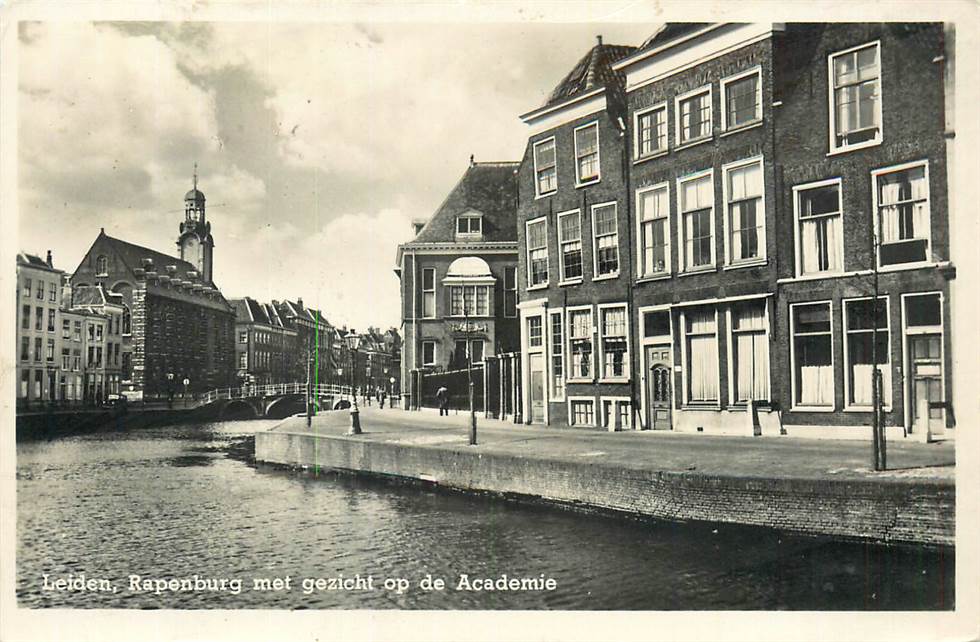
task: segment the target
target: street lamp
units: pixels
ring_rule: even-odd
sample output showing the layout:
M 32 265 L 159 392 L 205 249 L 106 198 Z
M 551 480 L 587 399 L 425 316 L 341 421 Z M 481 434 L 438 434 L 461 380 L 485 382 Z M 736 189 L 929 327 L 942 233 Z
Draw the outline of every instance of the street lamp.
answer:
M 171 372 L 167 373 L 168 387 L 168 408 L 173 408 L 173 382 L 175 375 Z
M 361 434 L 359 415 L 359 410 L 357 405 L 356 392 L 354 388 L 356 381 L 356 359 L 357 349 L 360 342 L 360 336 L 356 334 L 353 327 L 345 337 L 346 344 L 350 351 L 351 359 L 351 378 L 352 405 L 350 410 L 351 424 L 348 434 L 355 435 Z

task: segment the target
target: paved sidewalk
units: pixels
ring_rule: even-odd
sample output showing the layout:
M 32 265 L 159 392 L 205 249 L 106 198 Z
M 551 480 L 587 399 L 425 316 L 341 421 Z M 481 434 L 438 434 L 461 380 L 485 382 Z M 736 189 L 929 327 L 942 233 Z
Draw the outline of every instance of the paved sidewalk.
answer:
M 645 431 L 612 433 L 578 429 L 519 425 L 478 416 L 478 446 L 468 446 L 468 414 L 461 413 L 443 417 L 431 411 L 407 411 L 373 406 L 361 408 L 362 435 L 351 439 L 400 443 L 408 445 L 474 450 L 478 452 L 541 459 L 584 462 L 637 469 L 759 479 L 860 479 L 894 483 L 913 482 L 953 486 L 955 476 L 955 442 L 924 444 L 907 440 L 888 442 L 888 471 L 876 472 L 870 470 L 871 444 L 865 441 L 808 439 L 785 437 L 739 437 Z M 298 418 L 292 418 L 272 429 L 290 432 L 312 432 L 318 435 L 337 436 L 345 434 L 350 422 L 348 411 L 335 411 L 318 414 L 311 430 Z

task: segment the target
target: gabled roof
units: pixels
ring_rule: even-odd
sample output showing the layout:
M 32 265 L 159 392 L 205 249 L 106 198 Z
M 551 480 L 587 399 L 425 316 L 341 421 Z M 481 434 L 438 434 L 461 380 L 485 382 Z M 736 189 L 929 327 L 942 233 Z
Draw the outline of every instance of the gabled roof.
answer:
M 621 73 L 613 71 L 611 65 L 635 51 L 637 47 L 624 45 L 605 45 L 600 40 L 575 66 L 555 88 L 548 97 L 542 109 L 587 93 L 593 90 L 616 85 L 623 86 L 625 79 Z
M 665 23 L 639 47 L 638 52 L 658 47 L 678 38 L 695 32 L 708 26 L 713 23 L 693 23 L 678 22 L 674 23 Z
M 143 268 L 143 259 L 148 258 L 152 259 L 156 272 L 164 273 L 164 267 L 168 265 L 176 265 L 176 276 L 183 279 L 188 278 L 187 273 L 193 271 L 198 272 L 198 279 L 202 277 L 195 266 L 188 262 L 161 252 L 109 236 L 102 232 L 101 234 L 107 243 L 117 254 L 130 269 Z
M 108 300 L 104 291 L 101 285 L 95 285 L 91 286 L 81 286 L 72 288 L 71 304 L 74 306 L 101 306 L 106 304 Z
M 519 162 L 473 162 L 467 169 L 459 181 L 422 229 L 408 245 L 431 243 L 456 242 L 456 216 L 472 210 L 483 215 L 482 226 L 482 238 L 472 242 L 516 242 L 517 172 Z M 471 241 L 458 241 L 463 245 Z
M 38 256 L 24 252 L 19 252 L 17 255 L 17 263 L 21 265 L 25 265 L 50 271 L 59 272 L 64 272 L 46 264 L 46 260 Z

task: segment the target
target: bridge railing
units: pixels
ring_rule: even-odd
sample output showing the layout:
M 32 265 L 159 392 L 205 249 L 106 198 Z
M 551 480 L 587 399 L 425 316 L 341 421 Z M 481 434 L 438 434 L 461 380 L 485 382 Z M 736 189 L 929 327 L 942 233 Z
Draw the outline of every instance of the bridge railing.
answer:
M 295 394 L 306 394 L 307 386 L 305 382 L 283 383 L 246 386 L 234 388 L 223 388 L 210 391 L 201 396 L 199 405 L 206 405 L 220 400 L 231 399 L 240 399 L 290 395 Z M 351 392 L 350 386 L 343 386 L 335 384 L 319 384 L 312 386 L 314 396 L 320 397 L 327 396 L 333 396 L 337 397 L 350 396 Z

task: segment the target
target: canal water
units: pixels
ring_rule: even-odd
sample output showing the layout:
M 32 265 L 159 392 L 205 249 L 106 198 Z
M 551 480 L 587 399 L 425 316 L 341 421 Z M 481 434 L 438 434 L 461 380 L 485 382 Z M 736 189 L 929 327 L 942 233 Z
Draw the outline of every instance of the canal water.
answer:
M 17 445 L 17 594 L 21 606 L 89 608 L 486 609 L 721 609 L 894 610 L 953 608 L 954 549 L 899 548 L 801 537 L 770 530 L 722 525 L 632 521 L 328 474 L 259 467 L 250 461 L 255 433 L 276 423 L 259 420 L 93 434 Z M 82 579 L 90 590 L 70 590 Z

